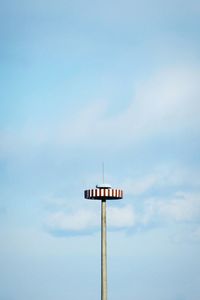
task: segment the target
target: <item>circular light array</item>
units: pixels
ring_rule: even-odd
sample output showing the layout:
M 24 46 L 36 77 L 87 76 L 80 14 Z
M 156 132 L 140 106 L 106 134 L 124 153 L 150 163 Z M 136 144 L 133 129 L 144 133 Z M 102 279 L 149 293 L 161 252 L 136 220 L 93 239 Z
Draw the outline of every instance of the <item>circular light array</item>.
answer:
M 119 189 L 103 188 L 96 188 L 98 189 L 93 189 L 85 190 L 84 193 L 84 197 L 87 199 L 101 200 L 102 198 L 105 199 L 117 199 L 115 200 L 122 199 L 123 197 L 123 191 Z

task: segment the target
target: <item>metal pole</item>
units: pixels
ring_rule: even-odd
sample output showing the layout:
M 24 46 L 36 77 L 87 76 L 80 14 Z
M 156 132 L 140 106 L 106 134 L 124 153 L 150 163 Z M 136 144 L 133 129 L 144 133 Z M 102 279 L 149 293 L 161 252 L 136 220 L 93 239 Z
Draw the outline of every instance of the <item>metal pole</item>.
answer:
M 98 185 L 97 184 L 95 189 L 89 189 L 84 191 L 84 197 L 87 199 L 96 200 L 100 200 L 101 202 L 101 300 L 107 300 L 107 256 L 106 233 L 107 235 L 106 226 L 106 200 L 118 200 L 123 198 L 123 191 L 119 189 L 114 189 L 108 184 L 103 183 L 103 184 Z M 103 171 L 103 178 L 104 176 L 104 169 Z
M 101 300 L 107 300 L 107 262 L 106 243 L 106 199 L 102 199 L 101 204 Z

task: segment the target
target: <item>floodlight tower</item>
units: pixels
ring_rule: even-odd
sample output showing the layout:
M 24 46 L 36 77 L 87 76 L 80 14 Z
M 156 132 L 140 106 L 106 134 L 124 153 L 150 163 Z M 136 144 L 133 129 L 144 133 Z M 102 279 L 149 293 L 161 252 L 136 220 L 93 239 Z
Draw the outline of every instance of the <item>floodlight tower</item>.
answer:
M 108 184 L 102 183 L 104 184 L 97 185 L 95 189 L 91 189 L 87 190 L 84 191 L 84 196 L 86 199 L 97 200 L 101 200 L 101 300 L 107 300 L 107 255 L 106 234 L 106 200 L 118 200 L 123 198 L 123 191 L 119 189 L 114 189 Z

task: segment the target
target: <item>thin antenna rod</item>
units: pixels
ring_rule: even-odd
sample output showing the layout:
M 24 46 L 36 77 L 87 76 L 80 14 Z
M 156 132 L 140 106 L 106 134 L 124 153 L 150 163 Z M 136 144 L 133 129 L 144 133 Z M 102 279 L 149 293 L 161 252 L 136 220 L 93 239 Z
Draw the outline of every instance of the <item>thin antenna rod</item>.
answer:
M 104 161 L 102 164 L 102 170 L 103 182 L 104 184 Z

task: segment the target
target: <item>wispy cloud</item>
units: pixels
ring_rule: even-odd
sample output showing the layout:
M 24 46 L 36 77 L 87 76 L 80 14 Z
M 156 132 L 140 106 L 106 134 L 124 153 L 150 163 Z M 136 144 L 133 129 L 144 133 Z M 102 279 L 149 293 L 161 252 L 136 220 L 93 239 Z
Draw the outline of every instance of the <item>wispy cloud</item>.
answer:
M 151 198 L 144 201 L 143 211 L 138 218 L 140 224 L 148 225 L 152 223 L 157 223 L 186 222 L 199 222 L 200 218 L 200 193 L 176 193 L 174 196 L 166 198 Z
M 153 170 L 149 173 L 145 174 L 143 172 L 142 176 L 138 175 L 134 177 L 125 179 L 122 185 L 123 189 L 125 190 L 127 195 L 132 196 L 141 196 L 147 193 L 151 193 L 154 189 L 161 191 L 164 195 L 163 190 L 166 194 L 167 189 L 170 190 L 187 190 L 200 189 L 199 176 L 200 176 L 199 171 L 192 168 L 181 167 L 177 165 L 173 165 L 167 164 L 169 165 L 162 165 L 158 166 Z
M 134 179 L 130 178 L 126 179 L 122 186 L 123 186 L 123 188 L 129 196 L 130 195 L 140 195 L 144 193 L 150 189 L 154 186 L 155 186 L 158 180 L 157 176 L 155 175 L 149 175 L 144 178 L 140 178 Z
M 73 213 L 69 214 L 62 212 L 56 212 L 48 216 L 47 223 L 50 229 L 58 231 L 58 230 L 65 231 L 76 231 L 89 229 L 92 227 L 96 227 L 98 224 L 99 217 L 98 216 L 94 211 L 91 211 L 82 209 Z
M 187 222 L 188 223 L 198 223 L 200 219 L 200 194 L 196 193 L 177 193 L 170 197 L 155 197 L 144 199 L 142 203 L 142 207 L 139 211 L 131 204 L 120 207 L 107 206 L 107 220 L 109 229 L 122 229 L 147 228 L 152 225 L 169 224 L 172 222 L 179 223 Z M 81 208 L 68 213 L 63 210 L 61 210 L 49 213 L 45 223 L 48 229 L 53 232 L 74 233 L 90 232 L 92 230 L 100 228 L 100 212 L 96 209 L 89 209 Z
M 131 205 L 126 205 L 122 207 L 108 207 L 108 226 L 112 228 L 119 228 L 117 229 L 125 228 L 123 229 L 129 228 L 135 225 L 137 216 L 136 217 L 136 213 L 134 209 Z
M 70 147 L 81 146 L 100 149 L 106 145 L 106 147 L 113 145 L 113 140 L 118 141 L 115 145 L 116 148 L 126 147 L 136 143 L 144 141 L 145 137 L 162 136 L 184 136 L 185 139 L 190 136 L 191 132 L 198 135 L 200 104 L 199 100 L 200 94 L 199 82 L 200 76 L 200 70 L 198 67 L 194 68 L 183 66 L 164 69 L 152 74 L 150 78 L 143 82 L 138 83 L 135 89 L 135 96 L 126 110 L 122 111 L 118 114 L 113 116 L 108 114 L 107 110 L 109 101 L 105 100 L 92 103 L 81 109 L 75 115 L 64 120 L 60 120 L 55 124 L 48 124 L 42 127 L 37 125 L 25 126 L 17 132 L 1 132 L 3 143 L 1 151 L 5 154 L 10 152 L 24 150 L 31 147 L 43 147 L 46 145 L 54 145 L 54 147 Z
M 49 214 L 46 220 L 46 224 L 49 229 L 54 232 L 59 232 L 59 231 L 68 233 L 69 232 L 77 232 L 86 231 L 99 228 L 100 226 L 100 212 L 96 210 L 88 209 L 80 209 L 73 212 L 68 213 L 61 211 L 56 212 Z M 122 207 L 107 207 L 107 218 L 108 228 L 112 229 L 125 229 L 133 226 L 136 220 L 136 216 L 133 207 L 129 205 L 126 205 Z
M 166 220 L 170 220 L 178 222 L 190 222 L 199 221 L 200 219 L 200 194 L 190 194 L 182 193 L 178 194 L 178 193 L 169 201 L 164 201 L 154 202 L 155 210 L 158 214 Z

